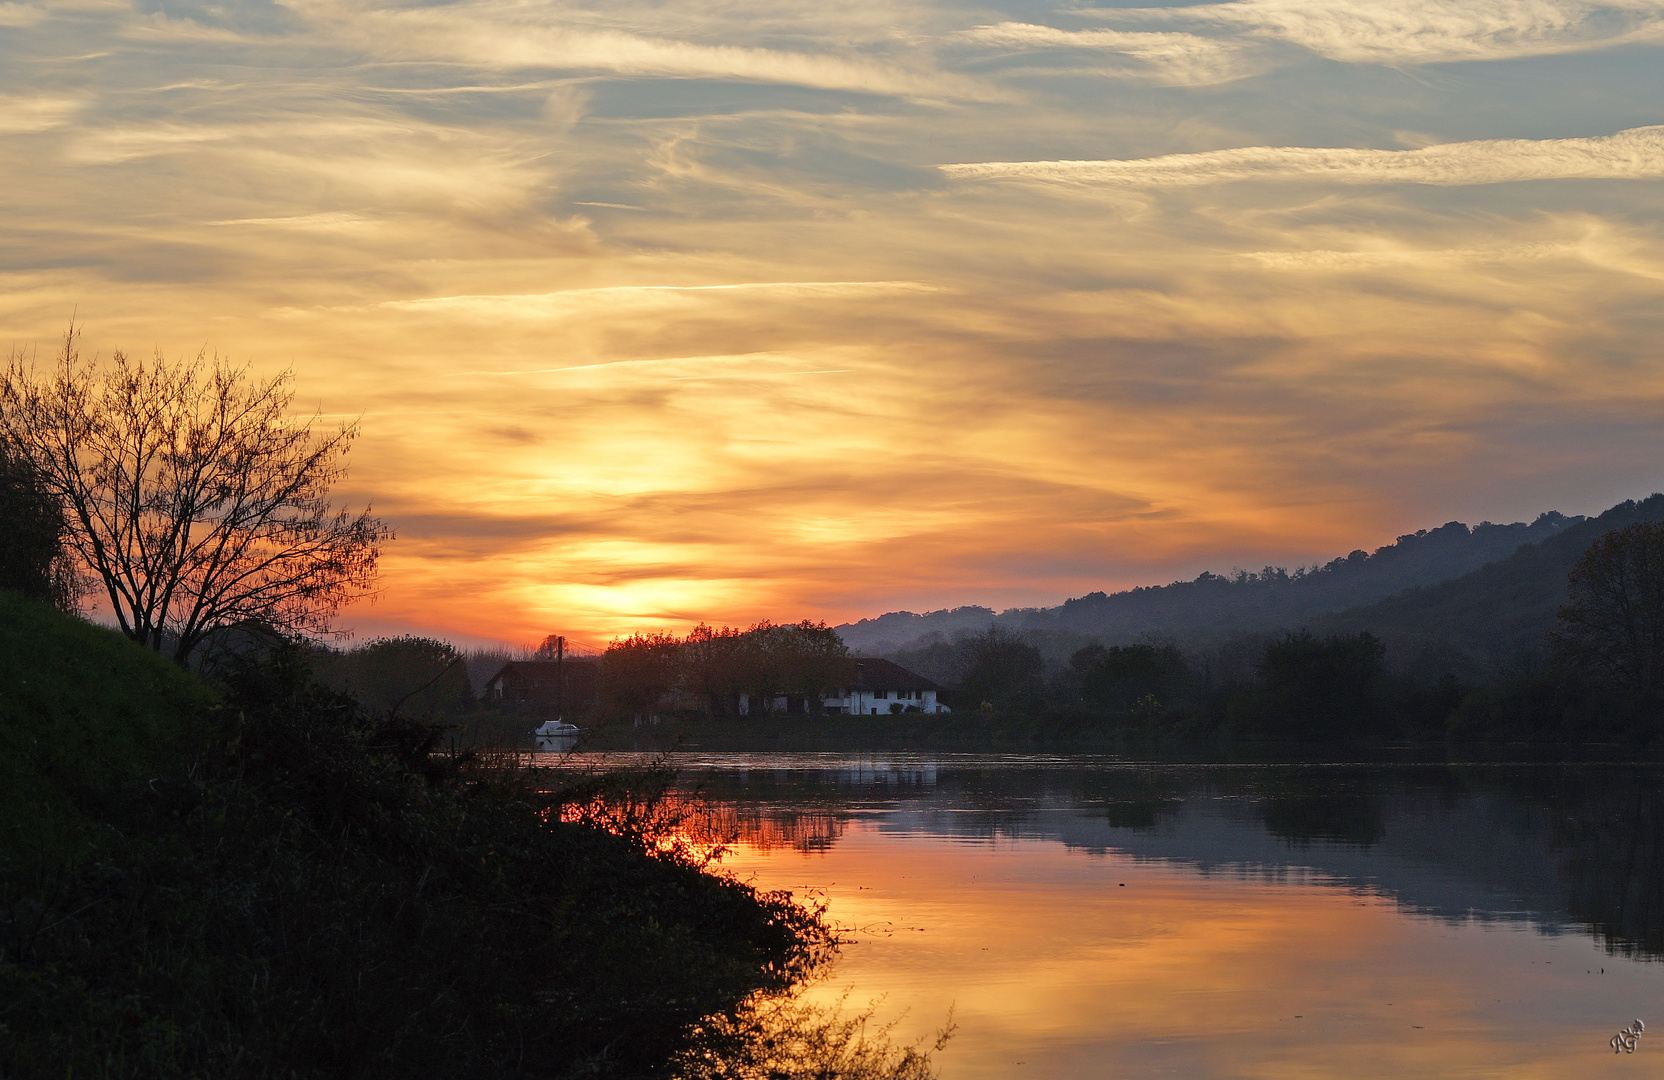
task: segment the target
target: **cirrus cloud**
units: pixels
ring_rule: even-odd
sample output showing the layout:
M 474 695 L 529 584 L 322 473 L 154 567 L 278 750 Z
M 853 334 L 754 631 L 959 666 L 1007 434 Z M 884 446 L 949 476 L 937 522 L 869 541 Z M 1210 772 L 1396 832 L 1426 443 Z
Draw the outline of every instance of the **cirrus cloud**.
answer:
M 957 39 L 1010 50 L 1072 49 L 1119 54 L 1138 62 L 1139 68 L 1125 74 L 1143 74 L 1155 82 L 1171 85 L 1206 85 L 1241 77 L 1255 69 L 1245 61 L 1242 45 L 1190 33 L 1106 30 L 1069 31 L 1048 26 L 1014 22 L 980 26 L 956 35 Z
M 1584 51 L 1633 42 L 1664 40 L 1664 7 L 1654 0 L 1478 0 L 1457 4 L 1434 0 L 1235 0 L 1225 3 L 1172 8 L 1075 10 L 1074 14 L 1116 21 L 1200 26 L 1298 45 L 1333 60 L 1358 63 L 1416 64 L 1503 59 Z
M 1446 143 L 1413 150 L 1256 146 L 1135 159 L 1087 161 L 1077 160 L 964 163 L 939 166 L 948 176 L 962 180 L 1011 179 L 1138 187 L 1175 187 L 1250 180 L 1305 181 L 1357 184 L 1403 183 L 1454 186 L 1551 179 L 1647 179 L 1664 177 L 1664 124 L 1625 130 L 1609 136 L 1544 140 L 1502 139 Z

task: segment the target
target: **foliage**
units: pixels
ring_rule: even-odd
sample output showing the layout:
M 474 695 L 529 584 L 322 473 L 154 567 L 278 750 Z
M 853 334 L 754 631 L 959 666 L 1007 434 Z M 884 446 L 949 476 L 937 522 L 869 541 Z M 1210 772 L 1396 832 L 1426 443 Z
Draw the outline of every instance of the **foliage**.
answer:
M 682 643 L 672 634 L 661 633 L 637 634 L 610 643 L 603 657 L 600 675 L 601 705 L 607 715 L 636 717 L 657 713 L 662 702 L 678 688 L 684 676 L 685 662 Z
M 1182 654 L 1174 645 L 1135 644 L 1127 646 L 1089 646 L 1076 652 L 1070 659 L 1069 675 L 1081 700 L 1095 707 L 1118 711 L 1130 710 L 1141 703 L 1171 702 L 1176 694 L 1181 693 L 1190 673 Z
M 1366 632 L 1320 638 L 1304 630 L 1288 634 L 1268 647 L 1257 669 L 1259 685 L 1247 699 L 1244 720 L 1250 728 L 1278 737 L 1312 742 L 1363 738 L 1371 735 L 1376 711 L 1374 692 L 1383 673 L 1384 650 L 1378 639 Z
M 392 533 L 366 510 L 356 515 L 332 508 L 329 489 L 345 475 L 344 459 L 358 430 L 352 424 L 323 436 L 287 415 L 293 396 L 289 372 L 259 383 L 221 357 L 134 362 L 118 350 L 105 365 L 80 360 L 77 330 L 70 328 L 51 374 L 40 374 L 15 353 L 0 388 L 0 428 L 30 459 L 66 512 L 68 545 L 84 567 L 102 583 L 123 633 L 156 651 L 168 646 L 181 664 L 218 627 L 253 621 L 288 631 L 326 633 L 334 611 L 372 586 L 381 545 Z
M 964 643 L 968 661 L 965 673 L 956 690 L 956 700 L 964 707 L 979 707 L 984 704 L 996 710 L 1016 710 L 1031 709 L 1039 705 L 1044 686 L 1044 662 L 1038 650 L 1011 632 L 992 627 L 981 634 L 966 639 Z
M 431 722 L 460 715 L 475 705 L 463 656 L 450 642 L 409 635 L 377 638 L 344 652 L 320 649 L 312 653 L 312 667 L 321 683 L 357 699 L 369 711 L 376 714 L 396 712 L 411 719 Z
M 838 635 L 821 621 L 779 625 L 764 620 L 747 628 L 697 626 L 682 641 L 669 634 L 640 634 L 613 642 L 603 657 L 601 675 L 604 704 L 613 715 L 629 716 L 656 713 L 668 702 L 678 699 L 717 716 L 736 716 L 747 698 L 764 712 L 772 711 L 775 698 L 787 695 L 802 696 L 810 712 L 820 713 L 822 699 L 848 677 L 848 652 Z
M 594 777 L 563 785 L 524 767 L 517 756 L 434 756 L 432 727 L 368 712 L 352 699 L 310 680 L 306 649 L 289 645 L 226 668 L 220 705 L 195 677 L 117 637 L 18 598 L 0 596 L 2 658 L 21 691 L 5 698 L 3 806 L 8 808 L 0 841 L 0 1076 L 307 1077 L 651 1075 L 685 1045 L 685 1031 L 706 1016 L 732 1014 L 759 991 L 786 991 L 831 944 L 817 914 L 714 874 L 661 834 L 653 788 Z
M 111 632 L 56 613 L 16 592 L 0 591 L 0 708 L 0 841 L 9 859 L 27 851 L 62 860 L 92 844 L 102 833 L 101 821 L 117 822 L 150 795 L 148 783 L 189 755 L 198 716 L 213 704 L 213 695 L 201 683 L 157 655 L 139 649 Z
M 5 439 L 0 439 L 0 589 L 12 589 L 67 610 L 72 609 L 80 593 L 79 582 L 64 545 L 66 525 L 61 504 L 52 492 L 43 474 L 27 456 Z
M 1557 640 L 1575 664 L 1630 690 L 1646 693 L 1664 689 L 1664 523 L 1641 522 L 1607 533 L 1590 546 L 1570 573 L 1568 587 L 1570 602 L 1559 610 L 1561 630 Z

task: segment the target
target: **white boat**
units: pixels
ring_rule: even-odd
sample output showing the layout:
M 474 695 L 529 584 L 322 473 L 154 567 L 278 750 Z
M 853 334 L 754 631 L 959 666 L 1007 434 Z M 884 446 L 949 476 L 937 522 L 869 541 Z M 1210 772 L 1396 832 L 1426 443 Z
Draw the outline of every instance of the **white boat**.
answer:
M 551 720 L 545 722 L 534 731 L 535 735 L 541 738 L 575 737 L 581 734 L 581 730 L 574 725 L 557 720 Z

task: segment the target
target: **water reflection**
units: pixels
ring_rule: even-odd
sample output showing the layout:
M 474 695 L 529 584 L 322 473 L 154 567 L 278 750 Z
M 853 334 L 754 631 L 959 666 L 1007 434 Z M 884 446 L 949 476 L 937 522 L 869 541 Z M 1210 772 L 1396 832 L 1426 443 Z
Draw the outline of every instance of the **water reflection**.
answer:
M 834 920 L 855 929 L 833 981 L 910 1011 L 902 1035 L 928 1037 L 953 1005 L 961 1032 L 938 1061 L 947 1080 L 972 1077 L 1149 1075 L 1586 1076 L 1600 1054 L 1602 1075 L 1648 1075 L 1647 1044 L 1613 1062 L 1611 1036 L 1664 998 L 1664 891 L 1658 769 L 1605 766 L 1431 766 L 1167 767 L 1099 760 L 731 755 L 683 758 L 684 775 L 709 801 L 708 829 L 735 842 L 728 866 L 760 884 L 824 897 Z
M 1033 840 L 1058 842 L 1068 848 L 1185 865 L 1202 874 L 1282 879 L 1295 872 L 1306 879 L 1390 896 L 1408 910 L 1447 919 L 1526 921 L 1547 932 L 1591 929 L 1616 951 L 1664 957 L 1664 851 L 1658 770 L 1608 766 L 1448 766 L 1150 767 L 1023 760 L 951 763 L 880 760 L 795 761 L 773 757 L 736 755 L 687 761 L 684 772 L 714 805 L 712 828 L 763 850 L 827 851 L 853 820 L 870 819 L 877 831 L 980 841 Z

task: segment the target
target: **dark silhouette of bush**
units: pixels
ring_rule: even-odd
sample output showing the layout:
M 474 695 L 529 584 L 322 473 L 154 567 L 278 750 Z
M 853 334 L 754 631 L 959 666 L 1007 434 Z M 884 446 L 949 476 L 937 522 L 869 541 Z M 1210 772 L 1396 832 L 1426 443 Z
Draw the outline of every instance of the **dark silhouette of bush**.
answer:
M 986 703 L 1001 712 L 1033 712 L 1043 704 L 1045 665 L 1040 652 L 1011 632 L 992 627 L 984 633 L 967 638 L 961 644 L 968 658 L 965 674 L 953 695 L 958 707 L 975 709 Z
M 1246 733 L 1304 742 L 1327 742 L 1369 739 L 1378 735 L 1378 697 L 1384 672 L 1384 647 L 1368 632 L 1319 638 L 1303 630 L 1289 633 L 1268 645 L 1256 668 L 1257 684 L 1236 694 L 1229 708 L 1231 725 Z
M 0 588 L 11 589 L 66 609 L 73 606 L 77 592 L 64 544 L 66 525 L 61 504 L 52 493 L 43 475 L 27 456 L 0 439 Z
M 1189 671 L 1182 655 L 1176 647 L 1137 644 L 1128 646 L 1088 646 L 1072 654 L 1069 669 L 1080 700 L 1095 708 L 1124 712 L 1143 702 L 1146 707 L 1170 705 L 1189 679 Z
M 313 652 L 310 665 L 321 683 L 357 700 L 365 708 L 376 715 L 397 711 L 407 718 L 429 721 L 458 717 L 475 706 L 463 656 L 450 642 L 408 635 L 373 639 L 347 651 L 319 650 Z

